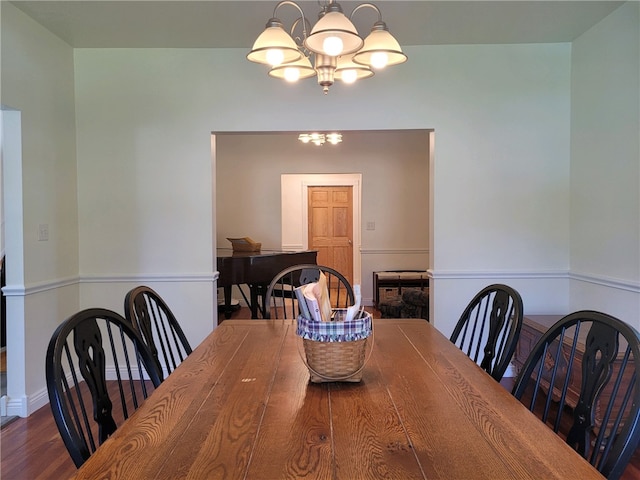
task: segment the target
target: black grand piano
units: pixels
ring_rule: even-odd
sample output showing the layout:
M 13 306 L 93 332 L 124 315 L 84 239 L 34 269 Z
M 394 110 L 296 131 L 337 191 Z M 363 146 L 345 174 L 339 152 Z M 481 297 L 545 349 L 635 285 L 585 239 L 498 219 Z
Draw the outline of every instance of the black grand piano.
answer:
M 225 317 L 229 318 L 232 310 L 231 303 L 231 290 L 233 285 L 237 285 L 245 300 L 250 306 L 252 318 L 258 318 L 258 311 L 263 308 L 258 299 L 263 296 L 269 284 L 276 274 L 287 267 L 300 264 L 317 264 L 317 251 L 306 251 L 292 252 L 265 250 L 258 252 L 235 252 L 231 249 L 217 248 L 217 267 L 219 274 L 217 286 L 224 288 L 224 305 Z M 248 299 L 240 286 L 247 285 L 250 293 Z

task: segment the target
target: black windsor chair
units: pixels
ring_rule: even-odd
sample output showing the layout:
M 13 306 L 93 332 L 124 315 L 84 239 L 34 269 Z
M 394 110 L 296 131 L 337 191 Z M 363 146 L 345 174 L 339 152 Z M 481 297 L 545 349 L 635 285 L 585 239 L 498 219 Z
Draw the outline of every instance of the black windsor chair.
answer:
M 451 336 L 450 340 L 469 356 L 473 361 L 477 363 L 497 381 L 501 380 L 508 366 L 516 347 L 523 321 L 523 304 L 520 294 L 514 289 L 506 285 L 494 284 L 486 287 L 476 294 L 462 314 Z
M 127 320 L 113 311 L 98 308 L 84 310 L 71 316 L 58 326 L 52 336 L 46 354 L 46 378 L 51 410 L 62 439 L 76 466 L 80 467 L 90 456 L 117 428 L 162 381 L 161 373 L 157 370 L 150 352 L 142 339 L 133 329 Z
M 594 311 L 579 311 L 566 316 L 554 324 L 539 340 L 525 362 L 513 388 L 513 395 L 557 433 L 566 439 L 567 443 L 610 480 L 618 480 L 640 441 L 640 391 L 636 377 L 640 369 L 640 334 L 631 326 L 612 316 Z
M 273 318 L 296 318 L 299 312 L 294 289 L 309 283 L 318 281 L 321 271 L 325 274 L 332 308 L 347 308 L 355 303 L 355 299 L 353 289 L 346 277 L 334 269 L 326 266 L 310 264 L 301 264 L 284 269 L 275 276 L 267 288 L 264 298 L 264 318 L 268 319 Z
M 192 349 L 185 335 L 174 314 L 159 294 L 149 287 L 145 286 L 139 286 L 129 291 L 126 295 L 124 303 L 125 317 L 130 321 L 134 328 L 143 338 L 150 350 L 158 368 L 165 376 L 170 374 L 188 355 L 192 353 Z

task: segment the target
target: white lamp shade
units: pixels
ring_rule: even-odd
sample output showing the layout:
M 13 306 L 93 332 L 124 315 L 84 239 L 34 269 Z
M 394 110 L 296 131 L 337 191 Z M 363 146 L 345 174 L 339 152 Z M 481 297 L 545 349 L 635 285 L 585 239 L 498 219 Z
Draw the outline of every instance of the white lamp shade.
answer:
M 407 56 L 403 53 L 399 44 L 395 38 L 386 30 L 374 28 L 364 42 L 364 47 L 354 55 L 353 60 L 355 63 L 376 68 L 376 57 L 380 54 L 386 54 L 386 66 L 401 64 L 407 60 Z
M 355 52 L 363 45 L 363 41 L 360 37 L 353 23 L 341 12 L 336 11 L 332 11 L 325 14 L 318 21 L 312 29 L 310 34 L 304 41 L 305 47 L 313 52 L 333 56 L 343 55 Z M 342 51 L 325 52 L 325 41 L 332 44 L 331 40 L 336 37 L 342 41 Z
M 312 77 L 316 75 L 316 71 L 311 64 L 309 59 L 303 55 L 302 58 L 294 62 L 279 65 L 271 68 L 269 75 L 275 78 L 287 80 L 291 82 Z
M 247 56 L 248 61 L 274 66 L 280 64 L 294 62 L 298 60 L 303 56 L 295 42 L 291 37 L 281 26 L 273 25 L 266 28 L 255 41 L 252 49 Z M 274 53 L 279 53 L 279 62 L 270 61 Z
M 345 55 L 338 58 L 337 66 L 335 72 L 335 78 L 341 80 L 346 83 L 351 83 L 357 80 L 367 78 L 373 76 L 374 72 L 367 66 L 353 62 L 353 54 Z

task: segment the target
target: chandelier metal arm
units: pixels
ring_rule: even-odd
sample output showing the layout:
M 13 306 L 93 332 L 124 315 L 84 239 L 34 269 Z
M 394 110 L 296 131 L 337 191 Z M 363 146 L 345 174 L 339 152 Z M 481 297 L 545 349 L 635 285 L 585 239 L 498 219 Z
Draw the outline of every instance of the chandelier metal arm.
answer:
M 362 3 L 355 7 L 351 13 L 349 19 L 352 20 L 355 13 L 357 11 L 362 8 L 367 7 L 369 7 L 373 9 L 377 12 L 378 16 L 378 22 L 382 22 L 382 15 L 380 9 L 375 5 L 371 3 Z
M 307 27 L 310 31 L 311 27 L 310 22 L 304 17 L 299 17 L 294 21 L 290 30 L 290 35 L 294 40 L 299 47 L 304 52 L 307 57 L 309 56 L 309 52 L 304 46 L 303 42 L 307 35 Z M 302 23 L 302 33 L 303 37 L 302 38 L 295 36 L 295 29 L 301 21 Z
M 274 10 L 273 17 L 276 17 L 277 10 L 284 5 L 290 5 L 296 8 L 300 14 L 302 20 L 303 38 L 307 38 L 307 24 L 310 28 L 310 22 L 306 18 L 302 9 L 298 4 L 291 0 L 282 0 L 275 6 Z M 293 37 L 293 30 L 299 19 L 294 22 L 291 30 L 291 34 Z

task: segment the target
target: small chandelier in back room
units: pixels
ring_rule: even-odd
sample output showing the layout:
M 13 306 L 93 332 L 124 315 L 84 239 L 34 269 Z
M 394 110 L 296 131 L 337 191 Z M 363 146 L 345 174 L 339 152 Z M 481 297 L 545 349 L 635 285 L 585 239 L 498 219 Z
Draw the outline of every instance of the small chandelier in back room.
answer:
M 301 142 L 305 144 L 312 143 L 317 146 L 322 146 L 327 142 L 333 145 L 336 145 L 342 142 L 342 134 L 338 133 L 328 133 L 326 134 L 313 132 L 315 133 L 303 133 L 299 134 L 298 138 Z
M 291 82 L 316 76 L 325 94 L 336 78 L 346 83 L 352 83 L 361 78 L 367 78 L 373 75 L 375 70 L 405 62 L 407 58 L 396 39 L 390 33 L 377 6 L 370 3 L 363 3 L 356 6 L 348 19 L 344 14 L 340 5 L 335 0 L 330 0 L 321 7 L 316 24 L 312 28 L 300 6 L 291 0 L 282 0 L 276 5 L 272 18 L 266 23 L 266 28 L 255 41 L 252 49 L 247 56 L 248 61 L 270 65 L 270 76 Z M 363 41 L 352 22 L 353 15 L 362 8 L 372 8 L 378 13 L 378 20 L 374 23 L 370 33 Z M 282 21 L 276 17 L 277 11 L 282 5 L 291 5 L 298 10 L 300 17 L 294 21 L 289 35 L 285 30 Z M 301 36 L 294 36 L 297 31 L 301 31 Z

